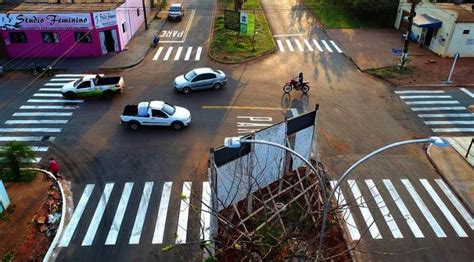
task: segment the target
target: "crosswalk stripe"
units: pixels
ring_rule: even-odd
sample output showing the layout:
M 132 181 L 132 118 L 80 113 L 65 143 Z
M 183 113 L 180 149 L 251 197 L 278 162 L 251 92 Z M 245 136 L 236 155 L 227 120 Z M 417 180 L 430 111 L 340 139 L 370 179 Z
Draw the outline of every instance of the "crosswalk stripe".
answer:
M 31 109 L 58 109 L 71 110 L 76 109 L 76 107 L 68 106 L 52 106 L 48 105 L 44 106 L 33 105 L 31 106 L 20 106 L 20 109 L 24 110 Z
M 116 243 L 119 232 L 126 210 L 128 203 L 133 187 L 134 183 L 132 182 L 127 182 L 124 186 L 122 193 L 116 212 L 111 226 L 106 239 L 105 244 L 106 245 L 115 245 Z
M 343 53 L 343 52 L 337 45 L 333 40 L 330 40 L 331 43 L 337 51 L 339 53 Z
M 30 148 L 32 151 L 39 152 L 47 152 L 49 148 L 49 147 L 34 146 L 30 146 Z
M 358 230 L 353 217 L 351 213 L 344 197 L 341 191 L 338 187 L 334 194 L 338 202 L 338 206 L 340 206 L 344 207 L 343 212 L 343 217 L 346 222 L 347 227 L 351 236 L 352 240 L 359 240 L 361 236 Z M 330 183 L 333 190 L 337 182 L 335 181 L 331 181 Z
M 190 58 L 192 51 L 193 47 L 188 47 L 184 60 L 184 61 L 188 61 Z
M 378 228 L 368 207 L 364 198 L 363 197 L 355 180 L 348 180 L 348 184 L 351 190 L 359 208 L 366 224 L 373 239 L 382 239 L 382 237 Z
M 398 208 L 408 225 L 411 230 L 416 238 L 424 238 L 424 236 L 417 224 L 408 210 L 406 206 L 393 185 L 391 181 L 387 179 L 383 179 L 383 182 L 388 191 Z
M 82 78 L 54 78 L 49 81 L 58 82 L 63 81 L 67 82 L 65 81 L 70 82 L 75 81 L 80 79 Z
M 432 228 L 437 236 L 437 237 L 442 238 L 447 237 L 445 233 L 436 220 L 422 199 L 418 194 L 412 184 L 406 179 L 401 179 L 401 181 L 413 199 L 423 215 L 425 217 L 429 224 Z
M 210 217 L 211 199 L 211 192 L 210 183 L 206 181 L 203 184 L 202 195 L 201 216 L 201 218 L 200 239 L 205 241 L 210 240 L 210 223 L 211 215 Z
M 35 97 L 62 97 L 62 94 L 50 93 L 36 93 L 32 95 Z
M 323 52 L 323 49 L 322 48 L 317 41 L 318 40 L 312 39 L 313 42 L 317 48 L 320 52 Z
M 9 120 L 5 121 L 5 124 L 9 125 L 20 124 L 65 124 L 69 121 L 67 120 Z
M 132 231 L 129 241 L 129 244 L 139 244 L 140 238 L 142 231 L 148 207 L 149 202 L 153 187 L 154 182 L 146 182 L 143 191 L 139 206 Z
M 304 49 L 301 43 L 298 39 L 294 39 L 295 42 L 298 48 L 301 52 L 304 52 Z
M 23 112 L 21 113 L 15 113 L 12 115 L 18 117 L 23 116 L 72 116 L 72 112 Z
M 195 58 L 195 61 L 199 61 L 201 56 L 202 48 L 203 47 L 198 47 Z
M 183 187 L 181 195 L 180 213 L 179 214 L 177 230 L 175 243 L 178 244 L 182 244 L 186 243 L 187 231 L 189 208 L 191 190 L 192 182 L 183 182 Z
M 0 132 L 5 133 L 27 132 L 37 133 L 45 132 L 50 133 L 57 133 L 62 131 L 62 129 L 60 128 L 0 128 Z
M 306 46 L 310 52 L 313 52 L 314 50 L 311 45 L 307 39 L 304 39 L 304 42 Z
M 114 183 L 107 183 L 104 188 L 103 192 L 101 196 L 98 204 L 93 216 L 81 245 L 84 246 L 91 246 L 103 215 L 107 204 L 114 186 Z
M 442 133 L 448 133 L 465 132 L 474 132 L 474 128 L 433 128 L 431 129 L 433 132 Z
M 85 101 L 81 99 L 76 100 L 60 99 L 28 99 L 27 102 L 30 103 L 82 103 Z
M 46 86 L 61 86 L 61 87 L 65 85 L 67 83 L 47 83 L 43 85 Z
M 276 40 L 277 42 L 277 44 L 279 48 L 280 52 L 285 52 L 283 45 L 280 39 Z
M 445 93 L 445 91 L 441 90 L 404 90 L 402 91 L 395 91 L 396 94 L 434 94 Z
M 175 55 L 174 60 L 175 61 L 179 60 L 183 47 L 181 46 L 179 47 L 178 48 L 178 49 Z
M 446 125 L 450 124 L 461 125 L 474 125 L 474 121 L 466 121 L 458 120 L 454 120 L 452 121 L 425 121 L 423 122 L 427 125 Z
M 470 226 L 471 230 L 474 230 L 474 219 L 466 209 L 461 203 L 459 200 L 449 188 L 442 179 L 435 179 L 435 181 L 450 201 L 460 214 Z
M 466 233 L 458 222 L 438 195 L 433 188 L 429 182 L 425 179 L 420 179 L 421 184 L 424 186 L 426 190 L 438 207 L 442 212 L 448 221 L 456 232 L 459 237 L 467 237 Z
M 386 205 L 373 180 L 369 179 L 365 179 L 365 181 L 373 197 L 383 216 L 394 238 L 403 238 L 403 236 L 397 224 L 393 218 L 393 217 Z
M 85 74 L 58 74 L 53 77 L 83 77 L 88 75 Z
M 39 91 L 48 92 L 61 92 L 62 88 L 40 88 Z
M 321 41 L 326 48 L 331 54 L 333 51 L 325 40 L 321 40 Z
M 459 104 L 459 102 L 457 101 L 405 101 L 406 104 L 411 105 L 431 104 Z
M 30 160 L 24 162 L 32 163 L 36 163 L 36 164 L 40 162 L 42 158 L 40 157 L 35 157 Z M 0 156 L 0 160 L 2 160 L 5 158 L 1 157 Z
M 456 114 L 418 114 L 418 117 L 423 118 L 439 118 L 456 117 L 462 118 L 467 117 L 474 117 L 474 113 L 460 113 Z
M 162 244 L 167 215 L 172 186 L 172 182 L 165 182 L 163 187 L 162 196 L 160 202 L 157 218 L 154 231 L 152 242 L 152 244 Z
M 466 107 L 460 106 L 458 107 L 412 107 L 411 110 L 414 111 L 418 112 L 419 111 L 440 111 L 445 110 L 449 111 L 466 110 Z
M 452 98 L 452 96 L 448 95 L 410 95 L 406 96 L 400 96 L 401 99 L 418 99 L 435 98 Z
M 68 246 L 77 227 L 83 212 L 84 211 L 90 197 L 95 185 L 93 184 L 88 184 L 85 188 L 83 193 L 78 203 L 71 218 L 71 219 L 66 227 L 66 228 L 59 243 L 59 247 L 66 247 Z
M 460 88 L 460 90 L 472 98 L 474 98 L 474 93 L 472 93 L 468 90 L 465 88 Z
M 289 51 L 294 52 L 294 49 L 292 45 L 290 40 L 288 39 L 286 39 L 286 41 Z
M 164 59 L 163 57 L 163 61 L 167 61 L 169 58 L 171 54 L 173 49 L 175 48 L 171 46 L 170 46 L 165 54 Z
M 2 142 L 19 141 L 23 142 L 42 141 L 54 141 L 55 139 L 55 137 L 48 137 L 48 138 L 41 136 L 31 136 L 9 137 L 0 136 L 0 141 Z
M 159 47 L 152 59 L 153 60 L 155 61 L 158 60 L 159 57 L 162 52 L 163 48 L 162 45 L 161 47 Z

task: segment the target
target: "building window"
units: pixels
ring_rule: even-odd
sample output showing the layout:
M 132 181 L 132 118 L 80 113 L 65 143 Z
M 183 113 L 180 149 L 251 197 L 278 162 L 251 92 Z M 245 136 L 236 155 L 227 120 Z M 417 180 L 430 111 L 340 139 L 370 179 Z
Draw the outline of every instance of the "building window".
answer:
M 43 43 L 59 43 L 59 41 L 58 34 L 53 32 L 42 32 L 42 35 Z
M 470 30 L 463 30 L 463 34 L 466 35 L 468 35 L 470 32 Z
M 9 33 L 10 37 L 10 41 L 13 43 L 27 43 L 27 41 L 26 34 L 23 32 L 11 32 Z
M 125 33 L 126 33 L 126 24 L 124 21 L 122 24 L 122 32 Z
M 140 10 L 141 9 L 137 8 L 137 16 L 140 16 Z
M 92 38 L 90 33 L 84 32 L 75 32 L 75 36 L 76 42 L 83 43 L 92 43 Z

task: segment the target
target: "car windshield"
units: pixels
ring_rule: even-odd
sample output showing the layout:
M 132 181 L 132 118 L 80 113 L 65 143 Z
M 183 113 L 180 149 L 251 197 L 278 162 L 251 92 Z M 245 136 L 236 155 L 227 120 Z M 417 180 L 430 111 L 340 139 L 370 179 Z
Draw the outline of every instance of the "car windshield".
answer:
M 180 11 L 180 7 L 176 6 L 172 6 L 171 8 L 170 6 L 170 11 L 173 12 L 179 12 Z
M 167 114 L 171 116 L 172 115 L 175 113 L 176 109 L 173 105 L 170 105 L 165 103 L 163 106 L 162 110 L 167 113 Z
M 185 75 L 184 74 L 184 78 L 188 81 L 191 81 L 196 75 L 197 74 L 193 71 L 195 70 L 193 70 L 189 72 Z
M 79 80 L 74 81 L 73 86 L 75 87 L 79 85 L 82 81 L 82 79 L 77 79 Z

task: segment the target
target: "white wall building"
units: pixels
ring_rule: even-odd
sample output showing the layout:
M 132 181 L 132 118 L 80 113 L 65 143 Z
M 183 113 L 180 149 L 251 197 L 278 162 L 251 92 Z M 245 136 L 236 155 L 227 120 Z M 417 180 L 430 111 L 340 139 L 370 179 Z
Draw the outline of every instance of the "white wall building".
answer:
M 422 0 L 420 4 L 417 5 L 416 12 L 412 29 L 412 33 L 410 37 L 424 47 L 429 49 L 443 57 L 453 57 L 458 51 L 461 57 L 474 57 L 474 12 L 472 4 L 466 4 L 456 5 L 449 3 L 430 3 L 426 0 Z M 405 33 L 407 27 L 411 4 L 405 0 L 400 0 L 395 27 Z

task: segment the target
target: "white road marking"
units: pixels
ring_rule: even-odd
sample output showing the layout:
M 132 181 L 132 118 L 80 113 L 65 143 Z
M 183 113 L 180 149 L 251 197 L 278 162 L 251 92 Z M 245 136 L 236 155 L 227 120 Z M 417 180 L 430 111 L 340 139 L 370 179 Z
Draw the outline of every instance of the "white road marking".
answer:
M 418 117 L 423 118 L 438 118 L 459 117 L 463 117 L 461 118 L 468 117 L 474 117 L 474 113 L 460 113 L 456 114 L 456 113 L 454 114 L 418 114 Z
M 368 207 L 364 198 L 363 197 L 355 180 L 348 180 L 348 184 L 351 190 L 362 215 L 372 237 L 372 238 L 377 239 L 382 239 L 382 237 L 373 217 Z
M 159 208 L 156 222 L 153 237 L 152 244 L 162 244 L 163 242 L 164 229 L 165 229 L 167 215 L 169 203 L 171 192 L 172 186 L 172 182 L 165 182 L 163 188 L 162 195 Z
M 56 133 L 60 132 L 63 130 L 60 128 L 0 128 L 0 132 L 4 133 L 23 132 L 31 132 L 35 133 L 39 132 Z
M 72 110 L 76 109 L 76 107 L 70 106 L 49 106 L 51 105 L 41 106 L 33 105 L 31 106 L 20 106 L 20 109 L 26 110 L 27 109 L 57 109 Z
M 338 206 L 344 207 L 343 208 L 343 217 L 346 222 L 347 227 L 351 236 L 352 240 L 359 240 L 361 236 L 358 230 L 353 217 L 351 213 L 344 197 L 339 187 L 335 192 L 335 194 L 334 195 L 338 202 Z M 333 189 L 337 182 L 335 181 L 331 181 L 331 186 Z
M 410 213 L 390 180 L 386 179 L 383 179 L 383 182 L 389 193 L 394 201 L 411 230 L 416 238 L 424 238 L 424 236 L 417 224 Z
M 409 181 L 409 180 L 405 179 L 401 179 L 401 181 L 413 199 L 423 215 L 426 219 L 438 237 L 441 238 L 447 237 L 445 233 L 436 220 L 424 202 L 418 194 L 415 189 Z
M 460 88 L 461 91 L 465 93 L 472 98 L 474 98 L 474 93 L 472 93 L 468 90 L 465 88 Z
M 470 226 L 471 230 L 474 230 L 474 219 L 462 204 L 459 200 L 449 188 L 442 179 L 435 179 L 435 181 L 457 210 L 460 214 Z
M 88 229 L 84 238 L 81 245 L 84 246 L 91 246 L 103 215 L 107 204 L 114 186 L 114 183 L 107 183 L 104 188 L 103 192 L 101 196 L 98 204 L 91 221 L 89 225 Z
M 290 40 L 288 39 L 286 39 L 286 41 L 289 51 L 294 52 L 294 49 L 292 45 Z
M 76 100 L 58 99 L 30 99 L 26 101 L 29 103 L 82 103 L 85 101 L 81 99 Z
M 203 182 L 202 196 L 201 215 L 200 239 L 205 241 L 210 240 L 210 226 L 211 213 L 210 215 L 211 209 L 211 192 L 210 183 L 208 182 Z
M 167 61 L 169 58 L 171 54 L 173 49 L 175 48 L 171 46 L 169 46 L 166 53 L 165 54 L 164 59 L 163 57 L 163 61 Z
M 32 95 L 35 97 L 63 97 L 62 94 L 52 93 L 36 93 Z
M 88 75 L 85 74 L 58 74 L 53 77 L 83 77 Z
M 331 54 L 333 51 L 329 45 L 325 40 L 321 40 L 321 41 L 326 48 Z
M 82 78 L 54 78 L 49 81 L 57 82 L 64 81 L 70 82 L 75 81 L 80 79 Z
M 304 52 L 304 49 L 301 43 L 298 39 L 294 39 L 295 42 L 298 48 L 301 52 Z
M 199 61 L 201 56 L 202 48 L 203 47 L 198 47 L 195 58 L 195 61 Z
M 61 92 L 62 88 L 40 88 L 39 91 L 48 92 L 48 91 L 51 92 Z
M 59 247 L 67 247 L 69 244 L 78 225 L 79 221 L 86 206 L 93 190 L 94 188 L 94 184 L 88 184 L 85 188 L 83 193 L 81 197 L 67 226 L 63 234 L 59 243 Z
M 184 61 L 188 61 L 190 58 L 190 57 L 193 47 L 188 47 L 184 60 Z
M 41 161 L 41 157 L 36 157 L 30 160 L 31 161 L 27 161 L 25 162 L 34 163 L 39 163 Z M 1 157 L 0 156 L 0 160 L 2 160 L 5 158 Z
M 467 237 L 466 233 L 458 222 L 438 195 L 429 182 L 425 179 L 420 179 L 420 181 L 423 185 L 428 193 L 431 197 L 438 207 L 442 212 L 448 221 L 456 232 L 459 238 L 460 237 Z
M 457 101 L 405 101 L 406 104 L 411 105 L 431 104 L 459 104 L 459 102 Z
M 392 215 L 386 205 L 386 204 L 372 179 L 365 179 L 365 181 L 373 197 L 383 216 L 394 238 L 403 238 L 403 236 L 401 232 Z
M 183 182 L 183 187 L 182 192 L 180 196 L 181 200 L 179 216 L 178 220 L 178 224 L 175 243 L 178 244 L 182 244 L 186 243 L 187 231 L 188 221 L 189 207 L 192 182 Z
M 452 98 L 452 96 L 448 95 L 410 95 L 406 96 L 400 96 L 401 99 L 418 99 L 435 98 Z
M 186 39 L 192 23 L 193 19 L 195 15 L 196 9 L 193 9 L 189 20 L 187 25 L 185 29 L 184 36 L 182 42 L 184 43 Z
M 72 112 L 23 112 L 21 113 L 15 113 L 12 115 L 18 117 L 21 116 L 72 116 Z
M 427 125 L 445 125 L 449 124 L 462 125 L 473 125 L 474 123 L 474 121 L 468 121 L 454 120 L 452 121 L 425 121 L 423 122 Z
M 442 133 L 443 132 L 447 133 L 462 132 L 474 132 L 474 128 L 432 128 L 431 130 L 434 132 Z
M 311 45 L 307 39 L 304 39 L 304 42 L 306 46 L 310 52 L 313 52 L 314 50 Z
M 106 239 L 105 244 L 106 245 L 115 245 L 117 240 L 117 239 L 121 226 L 126 210 L 128 203 L 133 187 L 134 183 L 132 182 L 127 182 L 124 186 L 122 193 L 116 212 L 111 226 Z
M 54 141 L 56 137 L 52 137 L 46 138 L 42 136 L 29 136 L 11 137 L 4 137 L 0 136 L 0 140 L 1 142 L 18 141 L 26 142 L 31 141 Z
M 318 40 L 312 39 L 313 42 L 317 48 L 320 52 L 323 52 L 323 49 L 322 48 L 317 41 Z
M 453 111 L 462 110 L 466 110 L 466 107 L 459 106 L 461 107 L 412 107 L 411 110 L 414 111 L 429 111 L 446 110 Z
M 299 33 L 297 34 L 287 34 L 273 35 L 273 37 L 281 37 L 296 36 L 300 36 L 304 34 Z
M 34 146 L 30 146 L 30 148 L 32 151 L 39 152 L 47 152 L 49 148 L 49 147 Z
M 154 182 L 146 182 L 143 191 L 140 203 L 139 202 L 139 207 L 135 221 L 129 241 L 129 244 L 139 244 L 140 238 L 142 231 L 149 202 L 153 187 Z
M 293 117 L 297 117 L 299 115 L 297 109 L 295 108 L 291 108 L 290 110 L 292 114 Z
M 65 85 L 67 83 L 47 83 L 43 85 L 46 86 L 61 86 L 61 87 Z
M 280 52 L 285 52 L 283 45 L 280 39 L 275 40 L 277 41 L 277 44 L 279 48 Z
M 181 46 L 179 47 L 178 48 L 178 49 L 175 55 L 174 60 L 175 61 L 179 60 L 183 47 Z
M 445 93 L 445 91 L 441 90 L 404 90 L 402 91 L 395 91 L 396 94 L 432 94 Z
M 258 123 L 239 122 L 237 122 L 237 126 L 238 128 L 245 127 L 265 127 L 272 126 L 272 124 Z
M 5 124 L 9 125 L 20 124 L 65 124 L 69 121 L 67 120 L 9 120 L 5 121 Z
M 337 51 L 339 53 L 343 53 L 343 52 L 337 45 L 333 40 L 330 40 L 331 43 Z
M 157 61 L 159 57 L 163 50 L 163 46 L 160 46 L 153 57 L 152 60 L 156 61 L 156 59 Z

